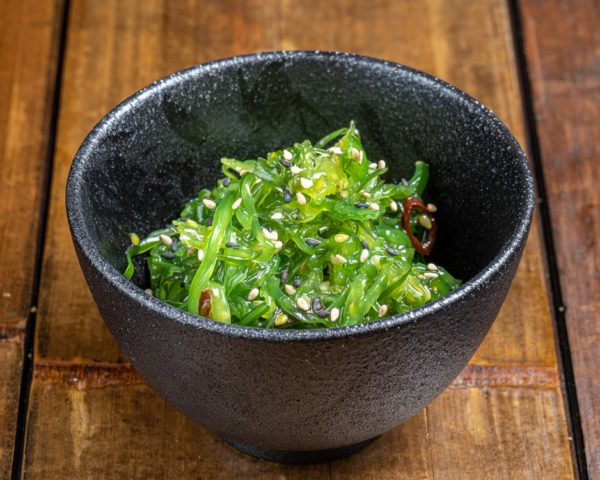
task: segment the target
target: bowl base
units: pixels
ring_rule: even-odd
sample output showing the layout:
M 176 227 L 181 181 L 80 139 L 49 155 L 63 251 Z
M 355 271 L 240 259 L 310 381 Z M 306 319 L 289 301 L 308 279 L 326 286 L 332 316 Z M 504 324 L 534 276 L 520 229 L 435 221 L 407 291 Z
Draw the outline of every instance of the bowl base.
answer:
M 292 464 L 302 464 L 321 463 L 339 459 L 354 453 L 364 448 L 374 441 L 378 436 L 370 439 L 354 444 L 332 449 L 305 451 L 294 451 L 272 450 L 249 445 L 230 439 L 224 439 L 225 442 L 243 453 L 257 458 L 279 463 Z

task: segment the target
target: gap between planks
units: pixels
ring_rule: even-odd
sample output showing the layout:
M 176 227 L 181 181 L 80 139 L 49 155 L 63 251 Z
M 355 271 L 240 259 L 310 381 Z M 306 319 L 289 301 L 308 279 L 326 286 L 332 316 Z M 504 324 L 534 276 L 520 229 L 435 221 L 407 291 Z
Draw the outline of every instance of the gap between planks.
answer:
M 33 381 L 45 384 L 56 385 L 79 390 L 85 390 L 124 385 L 144 385 L 144 381 L 130 364 L 118 364 L 102 362 L 92 363 L 82 363 L 51 360 L 40 360 L 35 363 L 33 374 Z M 475 365 L 469 364 L 447 388 L 453 389 L 497 387 L 519 388 L 523 387 L 532 388 L 547 388 L 554 389 L 558 388 L 558 374 L 555 368 L 549 367 L 522 367 Z

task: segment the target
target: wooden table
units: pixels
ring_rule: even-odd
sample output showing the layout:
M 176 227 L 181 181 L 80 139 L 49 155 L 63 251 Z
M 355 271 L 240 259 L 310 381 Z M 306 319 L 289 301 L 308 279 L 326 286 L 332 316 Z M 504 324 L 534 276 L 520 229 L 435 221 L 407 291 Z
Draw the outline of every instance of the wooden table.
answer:
M 600 288 L 600 221 L 598 183 L 600 176 L 600 2 L 592 0 L 370 0 L 303 1 L 299 0 L 1 0 L 0 5 L 0 405 L 0 478 L 55 479 L 95 478 L 126 479 L 216 478 L 309 479 L 541 479 L 600 478 Z M 87 132 L 114 105 L 139 88 L 168 73 L 196 63 L 248 52 L 279 49 L 322 49 L 351 51 L 400 62 L 432 73 L 457 85 L 489 106 L 504 120 L 527 150 L 538 182 L 539 208 L 521 266 L 506 303 L 483 345 L 451 387 L 417 416 L 352 457 L 329 464 L 300 467 L 278 465 L 246 457 L 222 443 L 218 437 L 184 418 L 156 396 L 136 375 L 106 329 L 85 285 L 71 245 L 64 209 L 65 179 L 74 153 Z

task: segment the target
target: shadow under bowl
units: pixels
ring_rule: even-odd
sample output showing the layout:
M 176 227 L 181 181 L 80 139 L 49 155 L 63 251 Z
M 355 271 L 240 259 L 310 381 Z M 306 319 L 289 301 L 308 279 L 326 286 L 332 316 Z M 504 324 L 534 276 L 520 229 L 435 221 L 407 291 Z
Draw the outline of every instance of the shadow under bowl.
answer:
M 492 324 L 511 284 L 526 240 L 534 204 L 533 182 L 524 154 L 505 126 L 487 109 L 459 90 L 426 74 L 392 63 L 348 54 L 309 52 L 274 52 L 238 57 L 197 66 L 164 78 L 132 96 L 101 120 L 84 142 L 74 160 L 67 185 L 67 211 L 75 247 L 87 281 L 104 320 L 137 371 L 157 393 L 185 415 L 228 439 L 244 451 L 273 460 L 300 462 L 325 460 L 345 455 L 408 419 L 437 397 L 466 365 Z M 143 277 L 131 283 L 122 276 L 129 231 L 144 233 L 165 225 L 200 188 L 212 186 L 220 176 L 219 160 L 222 155 L 246 160 L 307 138 L 314 140 L 355 120 L 370 158 L 387 160 L 389 181 L 409 176 L 417 159 L 428 161 L 432 172 L 427 196 L 439 206 L 437 215 L 440 237 L 433 259 L 466 283 L 446 298 L 409 313 L 354 327 L 307 331 L 253 329 L 218 323 L 177 310 L 143 293 Z

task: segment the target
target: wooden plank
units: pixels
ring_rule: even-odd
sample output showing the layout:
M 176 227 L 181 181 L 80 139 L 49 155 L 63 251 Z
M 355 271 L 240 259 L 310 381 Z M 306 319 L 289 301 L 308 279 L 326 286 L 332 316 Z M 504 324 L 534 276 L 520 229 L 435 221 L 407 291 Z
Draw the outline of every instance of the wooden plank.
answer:
M 0 3 L 0 95 L 0 190 L 2 200 L 0 204 L 0 304 L 0 478 L 9 478 L 12 463 L 22 370 L 24 329 L 30 310 L 40 217 L 39 210 L 41 205 L 50 118 L 58 49 L 58 28 L 60 24 L 61 1 L 5 0 Z
M 241 478 L 274 479 L 366 479 L 445 478 L 480 479 L 515 478 L 524 479 L 571 478 L 568 447 L 564 440 L 564 422 L 555 412 L 560 406 L 560 394 L 555 382 L 547 383 L 545 373 L 534 374 L 515 383 L 501 375 L 485 375 L 486 386 L 474 385 L 475 371 L 461 377 L 429 408 L 395 430 L 386 434 L 365 450 L 347 459 L 329 464 L 304 467 L 280 465 L 250 458 L 229 447 L 213 434 L 188 421 L 152 393 L 128 367 L 108 367 L 89 370 L 79 365 L 43 364 L 36 371 L 31 400 L 30 421 L 36 424 L 43 421 L 45 428 L 30 433 L 25 468 L 27 478 L 50 478 L 58 480 L 76 478 L 100 478 L 110 473 L 111 478 L 137 479 L 156 478 L 187 478 L 196 475 L 200 478 L 220 479 Z
M 597 240 L 600 236 L 600 192 L 597 185 L 600 174 L 600 38 L 600 4 L 594 0 L 561 1 L 557 0 L 543 1 L 524 0 L 521 7 L 521 15 L 541 153 L 556 249 L 558 268 L 565 306 L 565 312 L 582 423 L 589 474 L 591 478 L 600 478 L 600 384 L 597 377 L 600 366 L 600 291 L 600 251 Z
M 319 478 L 327 473 L 336 478 L 370 478 L 400 475 L 423 478 L 493 478 L 494 461 L 500 472 L 518 472 L 521 478 L 543 478 L 542 471 L 558 478 L 573 478 L 565 417 L 559 385 L 552 325 L 548 307 L 540 242 L 535 225 L 511 293 L 496 324 L 458 383 L 425 411 L 359 455 L 333 465 L 306 471 L 247 459 L 219 444 L 214 436 L 182 419 L 135 379 L 99 317 L 84 284 L 73 253 L 64 216 L 64 181 L 73 154 L 92 124 L 116 102 L 152 79 L 191 63 L 249 51 L 284 48 L 348 50 L 402 62 L 434 73 L 460 86 L 494 109 L 523 141 L 524 130 L 508 12 L 504 0 L 428 2 L 395 1 L 353 2 L 221 2 L 191 1 L 166 9 L 166 0 L 153 0 L 140 5 L 133 2 L 74 0 L 72 7 L 57 151 L 37 339 L 36 368 L 26 450 L 25 474 L 27 478 L 68 478 L 99 475 L 110 470 L 113 478 L 132 478 L 160 470 L 166 478 L 193 472 L 201 477 L 244 476 Z M 533 460 L 510 454 L 511 440 L 520 439 Z M 444 443 L 451 440 L 453 458 L 446 458 Z M 478 419 L 465 426 L 462 419 Z M 471 456 L 456 454 L 462 448 Z

